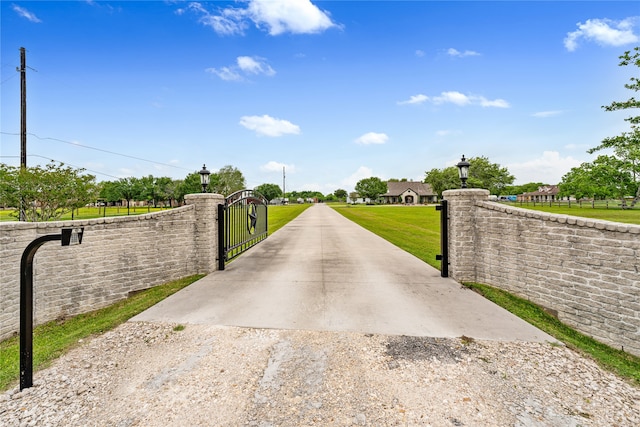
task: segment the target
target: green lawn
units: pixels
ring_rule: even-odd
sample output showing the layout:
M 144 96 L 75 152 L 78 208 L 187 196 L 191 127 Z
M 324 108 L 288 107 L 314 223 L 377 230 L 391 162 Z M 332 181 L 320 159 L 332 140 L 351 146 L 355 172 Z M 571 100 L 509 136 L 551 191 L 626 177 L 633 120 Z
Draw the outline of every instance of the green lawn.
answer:
M 440 253 L 440 212 L 436 210 L 434 206 L 376 206 L 354 205 L 332 205 L 334 209 L 347 218 L 380 236 L 397 246 L 414 255 L 435 268 L 440 268 L 440 261 L 436 261 L 435 256 Z
M 269 205 L 268 210 L 268 235 L 272 234 L 312 205 L 310 204 L 291 204 L 289 205 Z
M 590 204 L 584 204 L 581 208 L 577 203 L 573 203 L 571 207 L 564 205 L 559 206 L 546 204 L 544 205 L 538 203 L 535 207 L 533 204 L 524 204 L 521 206 L 518 202 L 508 204 L 515 207 L 521 207 L 527 209 L 542 211 L 551 213 L 568 215 L 619 222 L 623 223 L 640 224 L 640 206 L 630 209 L 623 210 L 610 204 L 609 208 L 601 203 L 592 208 Z
M 127 208 L 126 207 L 108 207 L 104 208 L 90 207 L 86 207 L 75 210 L 73 214 L 69 213 L 64 215 L 60 220 L 81 219 L 89 219 L 102 217 L 123 216 L 127 216 Z M 128 210 L 130 215 L 137 215 L 160 211 L 169 209 L 170 208 L 136 207 L 132 207 Z M 8 209 L 6 210 L 0 210 L 0 221 L 18 221 L 17 211 L 14 209 Z

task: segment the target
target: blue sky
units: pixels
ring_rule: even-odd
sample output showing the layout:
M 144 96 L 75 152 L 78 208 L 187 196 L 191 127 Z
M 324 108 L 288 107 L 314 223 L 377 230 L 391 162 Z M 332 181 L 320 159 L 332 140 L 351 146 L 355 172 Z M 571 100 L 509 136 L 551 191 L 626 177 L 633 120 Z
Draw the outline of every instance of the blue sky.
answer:
M 484 156 L 510 170 L 520 184 L 534 181 L 556 184 L 569 169 L 595 157 L 585 152 L 606 137 L 628 130 L 625 112 L 605 112 L 600 106 L 632 96 L 624 86 L 636 70 L 618 66 L 618 56 L 640 44 L 640 4 L 633 1 L 571 1 L 567 2 L 359 1 L 259 0 L 230 2 L 152 1 L 1 1 L 1 162 L 19 165 L 20 98 L 19 47 L 27 49 L 28 165 L 43 164 L 51 159 L 84 168 L 101 180 L 152 174 L 179 179 L 205 165 L 212 171 L 231 164 L 242 171 L 250 188 L 266 182 L 282 185 L 282 167 L 286 167 L 286 190 L 316 190 L 326 194 L 340 188 L 351 191 L 359 179 L 370 177 L 422 180 L 426 170 L 454 165 L 463 153 L 466 157 Z

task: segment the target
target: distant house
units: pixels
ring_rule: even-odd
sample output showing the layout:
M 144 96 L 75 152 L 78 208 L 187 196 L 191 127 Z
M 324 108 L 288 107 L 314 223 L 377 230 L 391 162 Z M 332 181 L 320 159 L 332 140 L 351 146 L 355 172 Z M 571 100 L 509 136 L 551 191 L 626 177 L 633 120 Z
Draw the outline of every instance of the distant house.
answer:
M 430 184 L 413 181 L 403 181 L 399 182 L 395 181 L 389 181 L 387 184 L 387 192 L 380 196 L 385 204 L 409 204 L 409 205 L 433 203 L 437 202 L 437 195 L 433 190 Z
M 559 200 L 558 196 L 559 190 L 558 185 L 547 185 L 543 186 L 539 186 L 537 191 L 524 193 L 517 196 L 517 201 L 530 202 L 545 202 Z

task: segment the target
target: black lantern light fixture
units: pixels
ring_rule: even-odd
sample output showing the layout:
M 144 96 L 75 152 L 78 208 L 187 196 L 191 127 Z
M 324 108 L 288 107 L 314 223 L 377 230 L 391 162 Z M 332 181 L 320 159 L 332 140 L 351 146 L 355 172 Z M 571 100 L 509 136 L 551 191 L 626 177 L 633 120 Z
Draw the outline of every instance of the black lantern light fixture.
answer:
M 456 166 L 458 167 L 459 171 L 459 177 L 461 181 L 461 188 L 467 188 L 467 184 L 466 182 L 468 178 L 469 174 L 469 171 L 470 163 L 466 160 L 464 155 L 463 154 L 461 160 Z
M 205 194 L 210 181 L 210 171 L 206 169 L 206 165 L 204 163 L 203 165 L 203 169 L 199 171 L 202 188 L 202 192 Z

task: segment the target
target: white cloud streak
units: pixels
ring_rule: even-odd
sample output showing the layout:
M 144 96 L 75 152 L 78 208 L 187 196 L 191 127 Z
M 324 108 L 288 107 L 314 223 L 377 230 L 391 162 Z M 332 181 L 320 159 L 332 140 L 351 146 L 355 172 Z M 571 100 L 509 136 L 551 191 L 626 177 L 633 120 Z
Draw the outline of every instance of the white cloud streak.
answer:
M 282 173 L 284 167 L 286 172 L 287 173 L 295 173 L 296 170 L 295 165 L 291 165 L 278 162 L 274 161 L 270 161 L 262 166 L 260 166 L 260 170 L 267 172 L 275 172 Z
M 308 34 L 319 33 L 331 28 L 339 26 L 332 21 L 328 12 L 321 10 L 309 0 L 250 0 L 245 8 L 229 7 L 212 13 L 199 2 L 190 3 L 187 9 L 199 15 L 202 24 L 211 28 L 220 35 L 243 35 L 250 23 L 274 36 L 286 33 L 301 34 Z M 185 9 L 178 9 L 176 13 L 183 14 Z
M 563 111 L 559 110 L 553 110 L 551 111 L 545 111 L 537 112 L 532 114 L 532 117 L 540 118 L 544 118 L 556 116 L 563 114 Z
M 364 166 L 360 166 L 355 172 L 341 181 L 342 185 L 350 188 L 354 188 L 358 181 L 362 179 L 369 178 L 373 176 L 373 170 L 370 168 Z
M 608 19 L 590 19 L 583 23 L 579 22 L 577 25 L 578 29 L 572 32 L 569 32 L 564 40 L 564 45 L 567 50 L 571 52 L 576 50 L 581 39 L 594 42 L 603 46 L 620 46 L 638 42 L 639 38 L 634 32 L 634 27 L 638 26 L 638 22 L 640 22 L 640 17 L 630 17 L 620 21 L 616 21 Z
M 504 108 L 510 108 L 510 104 L 505 99 L 498 99 L 490 100 L 483 96 L 473 95 L 467 95 L 457 91 L 446 91 L 437 96 L 431 97 L 421 94 L 413 96 L 408 100 L 406 101 L 399 102 L 399 104 L 413 104 L 422 103 L 428 101 L 435 105 L 452 104 L 459 106 L 466 106 L 475 105 L 483 107 Z
M 417 105 L 422 104 L 428 100 L 427 96 L 423 94 L 419 94 L 417 95 L 413 95 L 407 100 L 398 102 L 398 105 Z
M 454 57 L 461 57 L 476 56 L 480 56 L 480 53 L 470 50 L 466 50 L 461 52 L 454 48 L 450 48 L 447 50 L 447 54 Z
M 301 132 L 300 127 L 286 120 L 278 119 L 272 117 L 268 115 L 261 116 L 243 116 L 240 121 L 239 124 L 244 127 L 255 132 L 259 136 L 279 137 L 288 134 L 300 134 Z
M 267 63 L 266 59 L 259 57 L 239 56 L 236 60 L 236 64 L 230 66 L 218 68 L 208 68 L 204 71 L 213 74 L 226 81 L 244 81 L 246 75 L 261 75 L 272 76 L 276 74 L 275 70 Z
M 13 6 L 12 4 L 12 9 L 20 16 L 34 23 L 41 23 L 42 21 L 33 13 L 24 8 L 14 4 Z
M 322 11 L 308 0 L 251 0 L 247 10 L 252 21 L 260 27 L 266 27 L 270 35 L 277 35 L 289 32 L 295 34 L 318 33 L 336 26 L 332 21 L 327 12 Z
M 367 145 L 375 144 L 377 145 L 381 144 L 385 144 L 389 139 L 387 135 L 383 133 L 368 132 L 355 140 L 356 144 Z
M 518 183 L 540 182 L 542 181 L 547 184 L 555 185 L 559 183 L 564 175 L 569 172 L 571 168 L 579 166 L 582 162 L 569 156 L 563 158 L 558 151 L 544 151 L 540 157 L 531 159 L 521 163 L 513 163 L 506 165 L 508 169 L 516 178 Z

